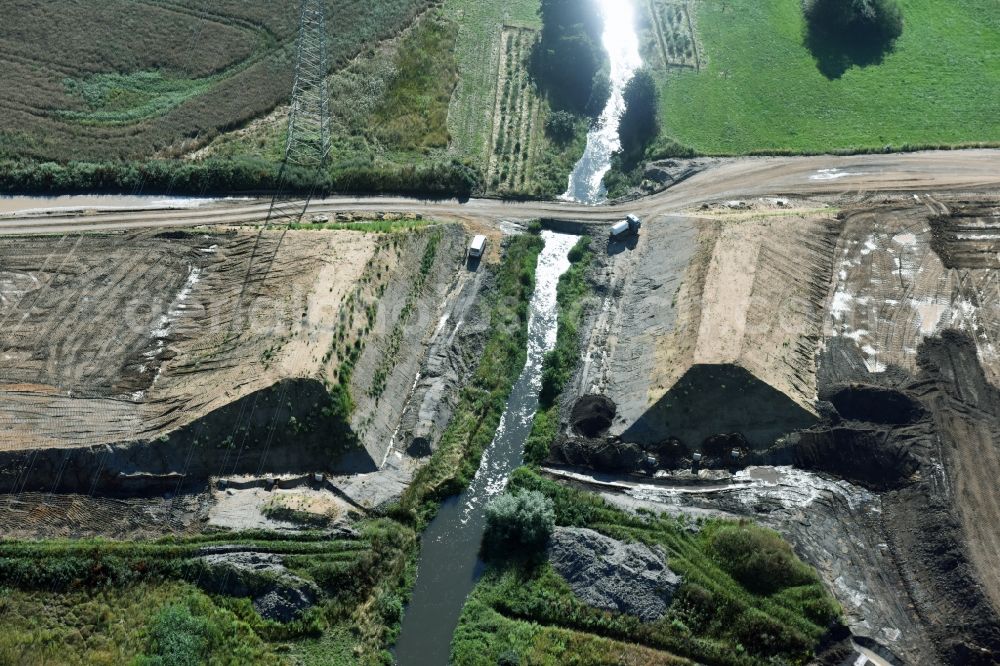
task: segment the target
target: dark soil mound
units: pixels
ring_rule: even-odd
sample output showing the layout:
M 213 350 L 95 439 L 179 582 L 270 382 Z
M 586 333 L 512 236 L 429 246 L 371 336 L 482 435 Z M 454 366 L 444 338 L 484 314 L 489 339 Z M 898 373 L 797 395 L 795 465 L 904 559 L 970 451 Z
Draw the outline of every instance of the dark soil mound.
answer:
M 918 351 L 918 364 L 926 376 L 935 380 L 949 398 L 981 412 L 1000 417 L 1000 390 L 988 380 L 978 358 L 976 343 L 966 332 L 947 330 L 937 337 L 925 339 Z
M 583 467 L 610 472 L 629 472 L 638 470 L 645 464 L 647 453 L 636 445 L 615 439 L 566 438 L 554 443 L 550 452 L 550 459 L 557 463 Z
M 851 385 L 838 390 L 830 396 L 829 400 L 834 406 L 839 414 L 845 419 L 892 425 L 900 425 L 913 423 L 923 418 L 927 414 L 919 402 L 902 392 L 886 388 L 868 385 Z
M 651 452 L 655 454 L 659 459 L 661 463 L 665 463 L 668 466 L 673 466 L 677 464 L 681 461 L 690 457 L 690 451 L 681 441 L 675 438 L 670 438 L 660 443 L 646 448 Z
M 706 455 L 712 457 L 724 457 L 729 456 L 734 449 L 744 451 L 750 449 L 749 444 L 744 436 L 739 433 L 732 433 L 715 435 L 704 440 L 702 447 L 702 452 Z
M 889 535 L 889 547 L 894 553 L 906 555 L 905 570 L 909 582 L 918 593 L 918 608 L 926 610 L 932 607 L 935 613 L 920 613 L 926 620 L 926 628 L 937 649 L 940 663 L 967 666 L 996 666 L 1000 661 L 1000 623 L 994 610 L 987 599 L 961 544 L 962 529 L 945 500 L 934 498 L 929 484 L 924 482 L 886 496 L 883 506 L 887 520 L 895 527 Z
M 792 435 L 794 464 L 800 468 L 829 473 L 875 490 L 886 490 L 903 487 L 913 482 L 913 477 L 922 465 L 910 448 L 919 439 L 932 441 L 931 430 L 915 427 L 913 432 L 902 432 L 890 429 L 854 427 L 845 425 L 816 428 Z
M 587 395 L 576 401 L 571 414 L 571 422 L 574 429 L 577 433 L 585 437 L 592 438 L 605 436 L 610 428 L 617 411 L 617 406 L 610 398 L 600 395 Z

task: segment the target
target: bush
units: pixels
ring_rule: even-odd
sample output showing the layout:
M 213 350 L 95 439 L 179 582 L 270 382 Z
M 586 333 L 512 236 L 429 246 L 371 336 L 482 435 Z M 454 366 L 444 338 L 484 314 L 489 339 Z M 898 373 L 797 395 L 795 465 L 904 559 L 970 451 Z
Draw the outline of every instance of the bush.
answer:
M 196 617 L 186 605 L 170 605 L 161 610 L 153 621 L 150 633 L 153 654 L 140 662 L 147 666 L 197 666 L 204 663 L 211 641 L 213 628 L 206 618 Z
M 713 557 L 721 567 L 746 589 L 756 594 L 769 595 L 786 588 L 812 584 L 817 581 L 816 575 L 796 557 L 790 546 L 775 532 L 748 523 L 722 526 L 711 537 L 710 551 Z
M 486 509 L 486 527 L 485 544 L 488 552 L 505 552 L 528 555 L 538 552 L 546 546 L 555 526 L 555 513 L 552 501 L 540 492 L 529 490 L 517 494 L 505 493 L 489 503 Z
M 520 666 L 521 662 L 520 658 L 517 653 L 509 649 L 500 656 L 497 662 L 497 666 Z
M 554 111 L 548 118 L 545 123 L 545 129 L 548 136 L 557 143 L 563 144 L 571 140 L 575 136 L 576 118 L 573 114 L 566 111 Z

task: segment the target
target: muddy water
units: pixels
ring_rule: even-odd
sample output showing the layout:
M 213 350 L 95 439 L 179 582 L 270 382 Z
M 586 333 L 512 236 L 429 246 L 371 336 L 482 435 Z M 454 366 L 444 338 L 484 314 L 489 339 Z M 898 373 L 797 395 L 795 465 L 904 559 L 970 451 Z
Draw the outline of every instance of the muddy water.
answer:
M 0 215 L 7 215 L 19 213 L 59 212 L 81 210 L 123 210 L 146 209 L 192 208 L 218 201 L 213 198 L 128 195 L 65 195 L 63 196 L 0 196 Z
M 568 189 L 562 198 L 582 203 L 598 204 L 606 200 L 607 192 L 602 180 L 610 168 L 612 155 L 620 149 L 619 128 L 621 117 L 625 109 L 624 92 L 627 85 L 642 64 L 633 3 L 629 0 L 596 0 L 604 23 L 602 42 L 609 56 L 611 93 L 605 109 L 594 127 L 589 133 L 585 153 L 570 175 Z
M 578 237 L 547 232 L 543 233 L 545 246 L 538 260 L 535 292 L 531 301 L 526 365 L 514 387 L 494 440 L 484 453 L 480 467 L 470 486 L 464 493 L 445 502 L 422 536 L 420 558 L 413 596 L 404 616 L 401 633 L 394 652 L 399 666 L 440 666 L 448 663 L 451 640 L 463 605 L 481 572 L 482 564 L 477 555 L 484 530 L 485 506 L 489 499 L 502 492 L 512 471 L 522 464 L 523 447 L 529 434 L 539 398 L 543 355 L 555 346 L 557 329 L 556 289 L 559 278 L 569 267 L 568 254 Z

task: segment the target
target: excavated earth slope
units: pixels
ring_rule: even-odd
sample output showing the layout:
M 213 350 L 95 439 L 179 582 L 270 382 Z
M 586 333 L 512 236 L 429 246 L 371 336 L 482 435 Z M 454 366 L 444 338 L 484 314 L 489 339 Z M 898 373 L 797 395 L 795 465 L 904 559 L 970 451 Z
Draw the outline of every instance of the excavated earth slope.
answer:
M 996 201 L 967 199 L 946 203 L 924 196 L 887 199 L 883 203 L 861 202 L 837 215 L 820 209 L 782 210 L 768 199 L 706 208 L 696 216 L 659 218 L 647 222 L 640 242 L 608 246 L 606 293 L 600 311 L 593 317 L 577 394 L 603 393 L 617 403 L 617 417 L 611 432 L 630 442 L 655 443 L 674 436 L 695 450 L 709 435 L 740 431 L 753 444 L 766 447 L 782 434 L 815 423 L 820 380 L 832 385 L 849 379 L 848 367 L 876 373 L 915 370 L 919 341 L 951 327 L 972 332 L 984 370 L 994 383 L 1000 381 L 1000 311 L 998 306 L 1000 223 Z M 819 357 L 837 353 L 855 363 L 823 363 Z M 949 243 L 950 269 L 937 251 L 943 242 Z
M 705 205 L 689 215 L 648 219 L 640 239 L 614 244 L 590 276 L 603 298 L 587 317 L 582 368 L 565 403 L 564 418 L 581 396 L 606 395 L 613 418 L 604 448 L 656 452 L 661 466 L 692 464 L 688 452 L 703 451 L 714 465 L 716 440 L 748 443 L 739 460 L 718 463 L 735 468 L 749 464 L 789 464 L 842 478 L 845 488 L 870 488 L 876 511 L 869 516 L 835 504 L 801 524 L 775 514 L 774 526 L 786 533 L 821 570 L 850 613 L 853 627 L 914 663 L 994 664 L 1000 651 L 1000 541 L 1000 462 L 1000 202 L 995 195 L 851 195 L 806 202 L 762 199 Z M 565 435 L 553 450 L 553 461 L 562 462 L 595 446 L 566 424 Z M 822 523 L 840 524 L 860 554 L 847 561 L 823 536 Z M 724 492 L 703 505 L 728 509 Z M 648 464 L 642 454 L 629 471 Z
M 94 474 L 117 474 L 117 483 L 144 489 L 154 477 L 173 479 L 182 475 L 305 470 L 375 469 L 380 463 L 437 320 L 435 314 L 461 263 L 465 235 L 458 226 L 442 226 L 393 235 L 332 231 L 263 231 L 161 232 L 5 239 L 0 245 L 0 474 L 6 488 L 52 490 L 89 490 Z M 350 389 L 355 405 L 349 425 L 335 418 L 326 387 L 337 384 L 352 353 L 356 361 Z
M 619 405 L 617 424 L 611 431 L 629 441 L 652 444 L 672 436 L 695 448 L 707 437 L 721 432 L 740 431 L 754 444 L 765 445 L 784 432 L 809 425 L 815 420 L 815 352 L 825 311 L 825 300 L 840 223 L 822 217 L 759 215 L 742 218 L 669 218 L 651 222 L 634 250 L 611 256 L 611 270 L 622 282 L 611 290 L 595 331 L 594 350 L 605 346 L 607 354 L 596 359 L 590 355 L 582 384 L 587 391 L 604 392 Z

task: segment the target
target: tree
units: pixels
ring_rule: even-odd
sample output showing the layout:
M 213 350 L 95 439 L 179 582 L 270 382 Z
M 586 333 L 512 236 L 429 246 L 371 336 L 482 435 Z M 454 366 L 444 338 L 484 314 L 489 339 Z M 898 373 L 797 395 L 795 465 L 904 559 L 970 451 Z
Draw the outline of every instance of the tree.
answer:
M 535 48 L 532 61 L 533 74 L 541 87 L 547 92 L 551 105 L 555 108 L 581 114 L 593 111 L 590 102 L 595 96 L 595 86 L 601 84 L 599 74 L 605 62 L 605 55 L 601 43 L 601 22 L 592 4 L 573 0 L 542 0 L 539 11 L 542 19 L 541 38 Z
M 657 116 L 658 94 L 655 82 L 650 72 L 644 69 L 636 73 L 625 89 L 624 96 L 626 107 L 620 122 L 619 131 L 622 147 L 624 165 L 628 168 L 641 160 L 649 143 L 657 136 L 659 129 Z
M 547 135 L 557 143 L 564 144 L 573 138 L 576 128 L 576 118 L 571 113 L 564 111 L 554 111 L 547 119 L 545 123 L 545 128 Z
M 830 78 L 839 78 L 851 65 L 866 66 L 880 63 L 903 31 L 902 13 L 896 0 L 803 0 L 803 8 L 806 21 L 806 44 L 817 60 L 820 70 Z
M 486 507 L 486 521 L 485 548 L 487 553 L 509 553 L 530 556 L 538 553 L 545 547 L 555 527 L 555 514 L 552 501 L 539 491 L 524 491 L 517 494 L 506 493 L 492 500 Z

